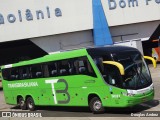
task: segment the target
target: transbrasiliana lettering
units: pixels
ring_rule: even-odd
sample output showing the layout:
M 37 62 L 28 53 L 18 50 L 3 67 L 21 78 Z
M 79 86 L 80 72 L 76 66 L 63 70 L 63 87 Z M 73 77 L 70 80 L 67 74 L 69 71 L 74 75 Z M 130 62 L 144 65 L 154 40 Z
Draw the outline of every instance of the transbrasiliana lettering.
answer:
M 38 83 L 36 82 L 24 82 L 22 83 L 14 83 L 10 84 L 12 83 L 8 84 L 9 89 L 10 88 L 14 88 L 27 87 L 37 87 L 38 85 Z

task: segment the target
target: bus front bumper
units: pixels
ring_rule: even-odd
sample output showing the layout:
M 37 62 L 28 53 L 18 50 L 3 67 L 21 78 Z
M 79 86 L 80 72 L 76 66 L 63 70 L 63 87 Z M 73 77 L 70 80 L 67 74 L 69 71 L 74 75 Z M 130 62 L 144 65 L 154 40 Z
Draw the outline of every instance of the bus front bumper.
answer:
M 130 96 L 126 96 L 124 101 L 121 103 L 123 103 L 122 107 L 125 107 L 134 106 L 145 102 L 153 100 L 154 96 L 154 91 L 150 91 L 152 92 L 146 94 L 140 95 Z
M 154 90 L 153 90 L 148 93 L 143 94 L 139 95 L 129 96 L 121 95 L 121 96 L 120 98 L 116 98 L 108 99 L 108 101 L 106 100 L 103 101 L 103 106 L 106 107 L 131 107 L 145 102 L 153 100 L 154 96 Z

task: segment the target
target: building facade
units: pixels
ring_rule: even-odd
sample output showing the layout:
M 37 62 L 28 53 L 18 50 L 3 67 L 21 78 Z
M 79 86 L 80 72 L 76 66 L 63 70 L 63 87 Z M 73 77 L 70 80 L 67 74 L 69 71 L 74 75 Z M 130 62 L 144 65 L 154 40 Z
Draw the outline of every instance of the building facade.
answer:
M 5 64 L 38 57 L 57 51 L 69 49 L 85 47 L 92 46 L 100 46 L 111 45 L 117 42 L 123 41 L 138 40 L 145 41 L 149 40 L 151 36 L 160 24 L 160 0 L 66 0 L 40 0 L 42 1 L 36 0 L 16 0 L 12 1 L 8 0 L 2 0 L 0 6 L 0 54 L 2 58 L 0 61 L 0 64 Z

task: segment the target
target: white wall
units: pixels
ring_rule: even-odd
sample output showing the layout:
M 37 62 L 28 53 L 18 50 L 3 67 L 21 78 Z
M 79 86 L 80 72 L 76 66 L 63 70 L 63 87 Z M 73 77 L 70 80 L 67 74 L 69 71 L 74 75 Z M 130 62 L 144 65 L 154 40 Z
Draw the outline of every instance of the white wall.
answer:
M 15 1 L 7 0 L 1 0 L 0 9 L 0 14 L 2 14 L 4 18 L 4 24 L 0 23 L 0 42 L 9 41 L 28 38 L 32 38 L 44 36 L 55 35 L 65 33 L 80 31 L 93 29 L 93 21 L 92 4 L 92 0 L 13 0 Z M 121 0 L 126 2 L 126 8 L 120 8 L 119 3 L 120 0 L 111 0 L 112 1 L 116 1 L 117 7 L 111 11 L 109 8 L 108 0 L 101 0 L 103 5 L 104 10 L 111 32 L 112 36 L 121 35 L 127 34 L 138 33 L 138 35 L 124 37 L 123 36 L 124 40 L 135 39 L 139 38 L 143 40 L 147 40 L 154 31 L 160 22 L 160 4 L 158 4 L 153 0 L 148 0 L 149 5 L 145 5 L 147 0 L 138 0 L 138 6 L 132 7 L 128 7 L 128 0 Z M 29 21 L 26 20 L 26 9 L 30 9 L 33 16 L 33 20 Z M 42 10 L 44 14 L 44 19 L 37 20 L 36 10 Z M 7 18 L 8 14 L 13 14 L 16 19 L 14 23 L 10 23 Z M 62 13 L 62 16 L 58 17 L 55 16 L 55 9 L 59 7 Z M 47 5 L 50 10 L 50 18 L 48 18 L 48 13 L 46 9 Z M 20 21 L 18 10 L 22 11 L 21 12 L 22 21 Z M 114 41 L 119 41 L 119 38 L 114 38 L 113 37 Z M 2 21 L 2 18 L 0 18 L 0 21 Z M 147 22 L 151 20 L 153 22 Z
M 80 48 L 89 46 L 93 46 L 93 39 L 92 32 L 90 29 L 89 31 L 85 31 L 77 32 L 70 33 L 57 35 L 44 37 L 36 38 L 29 39 L 31 40 L 31 41 L 48 53 L 49 53 L 57 51 L 69 49 Z
M 3 25 L 1 21 L 0 28 L 0 42 L 20 39 L 37 37 L 65 33 L 76 31 L 87 30 L 93 28 L 92 17 L 92 0 L 13 0 L 15 1 L 7 0 L 1 0 L 0 9 L 0 14 L 2 14 L 4 18 L 4 23 Z M 29 21 L 26 20 L 26 9 L 30 9 L 31 12 L 33 16 L 33 20 Z M 38 21 L 36 13 L 37 10 L 42 10 L 44 14 L 44 19 L 39 19 Z M 10 13 L 14 15 L 16 19 L 14 23 L 10 23 L 7 18 L 7 17 Z M 58 17 L 55 16 L 55 9 L 59 7 L 62 13 L 62 16 Z M 50 10 L 50 18 L 48 18 L 48 13 L 46 7 L 48 6 Z M 19 9 L 21 12 L 22 22 L 20 19 L 18 11 Z
M 160 23 L 160 19 L 159 21 L 149 22 L 140 23 L 134 24 L 125 25 L 110 27 L 110 31 L 112 36 L 114 42 L 121 41 L 121 37 L 120 36 L 118 37 L 113 37 L 114 36 L 123 35 L 127 35 L 122 37 L 123 41 L 137 39 L 141 39 L 143 41 L 150 39 L 149 38 L 153 33 L 156 29 Z M 133 35 L 128 35 L 130 34 L 135 34 Z M 137 33 L 139 34 L 136 34 Z
M 142 45 L 142 41 L 140 40 L 130 40 L 132 41 L 120 42 L 118 44 L 118 42 L 113 45 L 119 45 L 132 47 L 138 49 L 141 53 L 143 56 L 143 51 L 142 47 L 143 49 Z

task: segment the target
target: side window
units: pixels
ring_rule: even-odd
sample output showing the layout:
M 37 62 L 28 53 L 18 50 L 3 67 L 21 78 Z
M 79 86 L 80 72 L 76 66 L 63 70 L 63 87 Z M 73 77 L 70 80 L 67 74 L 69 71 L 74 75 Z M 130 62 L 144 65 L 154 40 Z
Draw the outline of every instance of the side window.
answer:
M 10 79 L 13 80 L 19 80 L 20 79 L 19 68 L 12 68 L 11 70 Z
M 43 77 L 42 69 L 42 65 L 40 64 L 36 64 L 38 65 L 31 65 L 30 69 L 31 73 L 31 78 L 39 78 Z
M 49 77 L 49 76 L 48 63 L 47 65 L 46 63 L 42 65 L 44 77 Z
M 11 68 L 5 68 L 7 69 L 2 69 L 2 75 L 4 80 L 10 80 L 10 76 Z
M 78 74 L 82 74 L 91 76 L 96 77 L 96 76 L 95 72 L 94 72 L 92 67 L 90 63 L 87 58 L 88 57 L 81 57 L 79 58 L 75 61 L 76 67 L 77 72 L 78 70 Z
M 121 79 L 123 78 L 120 77 L 120 73 L 117 67 L 112 65 L 106 65 L 105 63 L 104 68 L 105 66 L 105 71 L 104 69 L 106 76 L 104 78 L 107 83 L 114 86 L 121 87 L 122 84 Z
M 94 58 L 94 61 L 98 68 L 101 73 L 104 73 L 104 67 L 103 62 L 103 58 L 99 57 L 95 57 L 97 58 Z
M 76 64 L 74 64 L 75 59 L 69 59 L 68 63 L 69 69 L 69 75 L 75 75 L 79 72 L 76 71 Z
M 76 70 L 76 67 L 74 63 L 74 59 L 68 59 L 64 60 L 53 62 L 46 63 L 44 66 L 44 73 L 45 75 L 43 76 L 48 77 L 53 77 L 60 76 L 71 75 L 75 75 L 77 74 Z
M 48 69 L 49 77 L 54 77 L 58 75 L 57 64 L 56 62 L 52 62 L 48 63 Z
M 69 74 L 69 61 L 67 60 L 63 60 L 58 62 L 59 74 L 60 76 L 64 76 Z
M 21 67 L 20 70 L 21 75 L 21 79 L 27 79 L 31 78 L 31 75 L 29 70 L 29 66 L 23 66 L 25 67 Z

